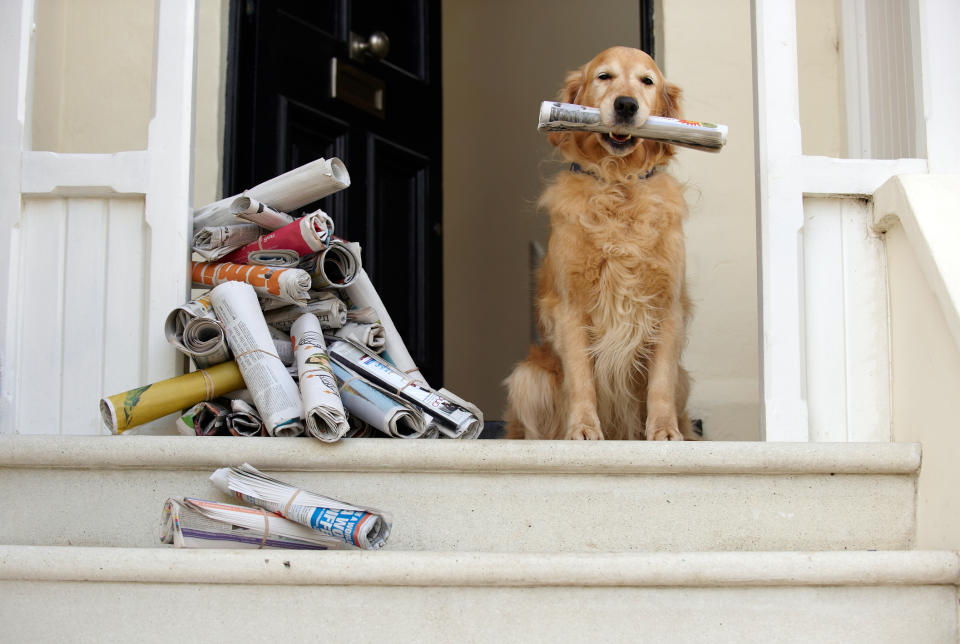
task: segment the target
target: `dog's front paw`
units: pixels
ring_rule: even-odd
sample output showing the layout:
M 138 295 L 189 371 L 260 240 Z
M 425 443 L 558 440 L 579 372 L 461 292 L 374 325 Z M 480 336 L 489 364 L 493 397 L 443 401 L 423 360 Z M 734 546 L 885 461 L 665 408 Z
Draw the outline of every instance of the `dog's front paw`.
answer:
M 599 418 L 594 415 L 592 417 L 580 418 L 571 420 L 567 427 L 565 438 L 568 440 L 603 440 L 604 436 L 600 428 Z
M 682 441 L 684 438 L 678 427 L 678 422 L 676 417 L 661 417 L 659 418 L 648 418 L 645 431 L 645 436 L 647 440 L 655 440 Z

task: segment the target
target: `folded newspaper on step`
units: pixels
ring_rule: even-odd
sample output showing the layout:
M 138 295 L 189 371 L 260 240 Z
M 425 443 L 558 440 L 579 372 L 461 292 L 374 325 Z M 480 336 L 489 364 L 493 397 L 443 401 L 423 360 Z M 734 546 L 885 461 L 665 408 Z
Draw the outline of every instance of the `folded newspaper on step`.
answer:
M 358 507 L 293 486 L 263 474 L 248 464 L 238 467 L 222 468 L 215 471 L 210 479 L 219 490 L 315 530 L 344 544 L 364 549 L 378 549 L 383 547 L 389 535 L 391 527 L 390 521 L 382 512 L 369 508 Z
M 187 497 L 167 499 L 162 509 L 160 541 L 181 548 L 244 548 L 324 549 L 342 547 L 342 542 L 335 538 L 311 529 L 260 508 L 253 508 Z

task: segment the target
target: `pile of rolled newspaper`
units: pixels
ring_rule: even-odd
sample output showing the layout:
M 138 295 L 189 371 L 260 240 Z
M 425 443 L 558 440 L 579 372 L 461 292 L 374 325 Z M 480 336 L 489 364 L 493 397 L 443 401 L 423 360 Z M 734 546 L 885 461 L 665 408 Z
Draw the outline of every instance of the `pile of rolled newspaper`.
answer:
M 105 425 L 114 435 L 175 412 L 182 413 L 176 423 L 179 432 L 191 435 L 276 436 L 310 435 L 329 443 L 345 437 L 376 436 L 402 438 L 477 438 L 483 427 L 483 415 L 477 407 L 446 390 L 433 390 L 419 371 L 362 264 L 360 245 L 335 237 L 333 220 L 320 209 L 297 218 L 286 213 L 350 186 L 345 164 L 335 158 L 315 160 L 237 195 L 194 210 L 193 251 L 206 261 L 192 263 L 193 287 L 210 290 L 170 312 L 164 327 L 168 342 L 192 359 L 196 371 L 101 399 L 100 408 Z
M 184 548 L 277 548 L 300 549 L 358 548 L 371 550 L 382 548 L 389 536 L 391 525 L 389 517 L 379 510 L 355 506 L 293 486 L 263 474 L 247 463 L 239 467 L 217 469 L 210 479 L 219 490 L 255 506 L 250 507 L 188 497 L 168 498 L 162 509 L 160 541 Z

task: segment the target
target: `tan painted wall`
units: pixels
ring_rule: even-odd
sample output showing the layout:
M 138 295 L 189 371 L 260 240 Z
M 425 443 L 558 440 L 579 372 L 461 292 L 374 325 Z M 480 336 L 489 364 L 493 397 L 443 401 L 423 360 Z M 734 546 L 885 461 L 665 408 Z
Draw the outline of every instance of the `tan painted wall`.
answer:
M 38 0 L 32 127 L 33 149 L 69 153 L 105 153 L 145 149 L 152 106 L 153 49 L 155 22 L 155 0 Z M 227 14 L 228 0 L 198 0 L 197 84 L 195 106 L 195 144 L 194 195 L 197 206 L 220 197 Z
M 688 117 L 727 124 L 730 131 L 726 148 L 717 155 L 681 150 L 674 167 L 675 176 L 687 182 L 690 217 L 687 224 L 688 277 L 695 310 L 684 360 L 695 380 L 690 406 L 693 417 L 703 417 L 706 438 L 726 440 L 759 440 L 759 352 L 754 155 L 753 82 L 749 0 L 738 0 L 719 3 L 706 0 L 664 2 L 664 58 L 667 76 L 685 89 L 684 111 Z
M 150 118 L 155 14 L 154 0 L 39 0 L 37 10 L 36 52 L 34 84 L 33 145 L 35 150 L 100 153 L 145 149 L 147 142 L 147 126 Z
M 960 451 L 960 406 L 957 395 L 960 390 L 960 350 L 950 333 L 937 299 L 922 273 L 915 254 L 901 226 L 897 224 L 885 234 L 885 242 L 888 264 L 891 319 L 893 425 L 894 441 L 921 442 L 923 446 L 923 462 L 920 475 L 917 515 L 917 549 L 957 549 L 960 545 L 960 471 L 956 458 Z
M 838 157 L 847 157 L 840 38 L 840 12 L 838 0 L 797 0 L 796 7 L 798 50 L 799 101 L 803 154 Z

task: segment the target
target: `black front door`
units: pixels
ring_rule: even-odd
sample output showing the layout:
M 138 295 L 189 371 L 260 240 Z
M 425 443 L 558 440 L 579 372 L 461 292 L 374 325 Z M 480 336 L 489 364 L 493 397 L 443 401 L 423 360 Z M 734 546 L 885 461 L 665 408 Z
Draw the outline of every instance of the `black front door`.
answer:
M 303 210 L 320 207 L 334 219 L 338 236 L 362 244 L 364 265 L 418 366 L 433 387 L 442 385 L 441 161 L 440 2 L 432 0 L 231 0 L 224 176 L 224 195 L 233 194 L 319 157 L 340 157 L 350 171 L 351 187 Z

